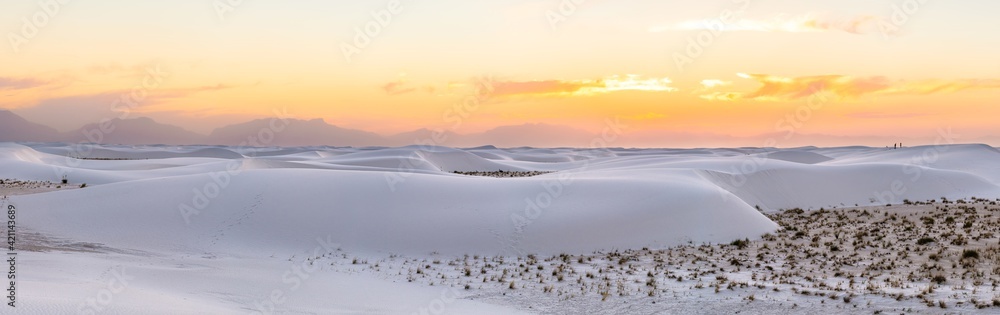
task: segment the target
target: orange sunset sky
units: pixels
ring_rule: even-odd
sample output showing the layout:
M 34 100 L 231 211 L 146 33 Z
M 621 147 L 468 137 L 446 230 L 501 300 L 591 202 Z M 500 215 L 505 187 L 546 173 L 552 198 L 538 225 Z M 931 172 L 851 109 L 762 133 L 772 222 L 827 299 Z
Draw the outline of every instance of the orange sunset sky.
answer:
M 600 133 L 607 119 L 619 119 L 632 134 L 655 140 L 658 135 L 701 134 L 732 138 L 729 146 L 760 146 L 747 138 L 794 128 L 796 133 L 848 137 L 863 145 L 883 145 L 876 137 L 932 138 L 940 128 L 953 128 L 965 142 L 1000 143 L 1000 19 L 1000 1 L 872 0 L 573 1 L 541 0 L 459 1 L 455 0 L 295 1 L 244 0 L 102 1 L 17 0 L 0 3 L 0 109 L 8 109 L 29 120 L 67 131 L 120 115 L 121 98 L 134 94 L 129 118 L 145 117 L 205 134 L 217 127 L 270 116 L 275 109 L 284 109 L 301 119 L 323 118 L 329 124 L 387 135 L 431 127 L 464 134 L 485 131 L 499 126 L 545 123 Z

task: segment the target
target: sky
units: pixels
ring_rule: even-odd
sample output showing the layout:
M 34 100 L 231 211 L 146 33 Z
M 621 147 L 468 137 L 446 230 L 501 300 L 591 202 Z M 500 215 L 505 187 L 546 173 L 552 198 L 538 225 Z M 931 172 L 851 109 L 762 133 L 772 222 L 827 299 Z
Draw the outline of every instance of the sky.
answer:
M 936 0 L 720 0 L 716 1 L 504 0 L 493 1 L 419 0 L 328 1 L 204 0 L 145 1 L 13 0 L 0 3 L 0 109 L 9 109 L 29 120 L 67 131 L 104 119 L 146 117 L 206 134 L 217 127 L 271 116 L 282 110 L 302 119 L 322 118 L 330 124 L 388 135 L 424 128 L 471 134 L 502 126 L 544 122 L 599 133 L 609 120 L 620 120 L 632 133 L 650 138 L 680 134 L 733 136 L 732 146 L 760 146 L 741 137 L 787 132 L 845 137 L 930 137 L 942 128 L 953 128 L 970 142 L 1000 135 L 1000 18 L 1000 2 L 987 0 L 942 1 Z

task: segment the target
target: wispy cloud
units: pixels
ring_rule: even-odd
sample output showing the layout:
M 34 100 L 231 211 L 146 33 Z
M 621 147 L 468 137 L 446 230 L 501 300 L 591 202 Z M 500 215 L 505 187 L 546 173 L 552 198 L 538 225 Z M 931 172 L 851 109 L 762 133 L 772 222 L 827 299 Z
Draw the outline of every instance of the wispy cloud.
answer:
M 721 92 L 715 91 L 713 92 L 705 92 L 699 96 L 700 98 L 713 101 L 731 101 L 738 100 L 742 98 L 742 94 L 738 92 Z
M 743 100 L 772 101 L 784 101 L 801 99 L 820 92 L 828 93 L 843 99 L 854 99 L 869 95 L 921 95 L 937 93 L 951 93 L 965 90 L 984 89 L 1000 89 L 1000 79 L 980 79 L 948 80 L 938 79 L 911 81 L 893 81 L 883 76 L 859 77 L 840 75 L 831 75 L 796 77 L 785 77 L 762 74 L 747 74 L 739 73 L 740 77 L 753 80 L 762 85 L 754 91 L 749 92 L 731 91 L 722 91 L 707 89 L 703 90 L 701 97 L 710 100 L 724 101 Z
M 877 24 L 885 19 L 881 17 L 866 15 L 843 19 L 821 17 L 811 14 L 795 16 L 778 16 L 770 20 L 742 19 L 727 24 L 721 23 L 717 20 L 695 20 L 685 21 L 674 25 L 656 26 L 649 28 L 649 32 L 660 32 L 672 30 L 692 30 L 731 31 L 783 32 L 799 33 L 810 32 L 840 31 L 855 34 L 868 34 L 882 31 Z
M 169 89 L 156 92 L 152 94 L 153 101 L 149 102 L 152 103 L 162 99 L 168 99 L 184 97 L 193 94 L 205 92 L 211 92 L 235 88 L 236 86 L 224 84 L 221 84 L 201 86 L 186 88 Z
M 383 85 L 379 87 L 389 95 L 399 95 L 408 93 L 412 92 L 417 89 L 412 87 L 407 86 L 408 82 L 406 78 L 406 73 L 400 73 L 395 81 L 390 82 Z M 433 94 L 433 89 L 429 91 Z
M 671 86 L 672 81 L 667 78 L 643 78 L 637 75 L 627 75 L 623 77 L 616 75 L 600 79 L 590 80 L 545 80 L 523 81 L 501 81 L 493 83 L 494 91 L 492 95 L 500 97 L 505 96 L 531 96 L 554 97 L 586 96 L 623 91 L 640 91 L 673 92 L 678 90 Z
M 123 79 L 128 79 L 141 78 L 146 76 L 150 68 L 155 69 L 161 67 L 162 62 L 152 60 L 133 64 L 123 64 L 116 62 L 92 64 L 81 71 L 74 70 L 72 75 L 85 77 L 102 76 Z
M 63 131 L 78 127 L 84 124 L 122 116 L 122 106 L 128 106 L 133 112 L 154 112 L 169 111 L 157 106 L 176 102 L 180 99 L 200 93 L 207 93 L 236 88 L 237 86 L 223 84 L 209 85 L 157 90 L 151 90 L 148 96 L 140 100 L 131 98 L 132 90 L 115 90 L 96 93 L 53 97 L 38 100 L 35 104 L 18 109 L 18 114 L 30 120 L 44 123 Z
M 701 85 L 705 88 L 708 89 L 717 87 L 722 86 L 730 85 L 733 83 L 730 81 L 726 81 L 715 79 L 706 79 L 701 81 Z
M 861 112 L 857 113 L 852 113 L 845 116 L 854 118 L 871 119 L 896 119 L 907 118 L 920 117 L 930 115 L 926 113 L 896 113 L 874 112 Z
M 597 79 L 588 79 L 568 80 L 558 79 L 536 80 L 510 80 L 492 79 L 488 80 L 489 95 L 493 98 L 565 97 L 580 97 L 627 91 L 668 92 L 679 91 L 670 84 L 674 83 L 668 78 L 646 78 L 641 75 L 623 75 L 614 75 Z M 461 91 L 477 87 L 482 84 L 481 79 L 449 82 L 442 86 L 411 87 L 406 80 L 401 79 L 384 85 L 380 88 L 391 96 L 416 91 L 423 91 L 438 95 L 455 95 Z
M 33 78 L 20 78 L 0 77 L 0 90 L 15 90 L 28 89 L 32 88 L 46 85 L 51 82 Z

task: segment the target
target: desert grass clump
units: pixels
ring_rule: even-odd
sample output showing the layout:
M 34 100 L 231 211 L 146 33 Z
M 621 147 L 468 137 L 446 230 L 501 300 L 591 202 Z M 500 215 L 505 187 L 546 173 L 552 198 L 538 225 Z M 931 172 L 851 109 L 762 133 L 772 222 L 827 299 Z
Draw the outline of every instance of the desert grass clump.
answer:
M 945 283 L 947 280 L 947 278 L 945 276 L 941 275 L 936 275 L 931 279 L 933 283 L 941 284 Z
M 731 246 L 734 246 L 740 249 L 745 249 L 749 244 L 749 239 L 744 239 L 742 240 L 735 240 L 730 243 Z

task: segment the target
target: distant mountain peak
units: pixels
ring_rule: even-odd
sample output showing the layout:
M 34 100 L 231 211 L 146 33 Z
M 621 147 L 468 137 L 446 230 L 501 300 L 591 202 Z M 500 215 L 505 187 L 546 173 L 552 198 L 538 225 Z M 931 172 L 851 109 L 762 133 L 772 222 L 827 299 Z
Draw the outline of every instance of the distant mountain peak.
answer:
M 12 111 L 0 109 L 0 141 L 27 141 L 50 142 L 60 140 L 60 135 L 56 129 L 43 125 L 31 122 L 18 115 Z
M 275 130 L 270 119 L 259 119 L 237 124 L 233 124 L 218 128 L 212 131 L 208 138 L 209 143 L 235 145 L 250 139 L 260 142 L 254 137 L 259 137 L 263 134 L 271 134 L 268 143 L 258 143 L 262 145 L 289 146 L 323 145 L 342 146 L 370 146 L 383 145 L 387 141 L 381 136 L 367 131 L 344 128 L 329 124 L 323 118 L 305 119 L 287 119 L 287 125 L 279 130 Z
M 203 142 L 205 136 L 189 131 L 177 126 L 159 123 L 148 117 L 136 117 L 126 119 L 114 118 L 107 122 L 101 123 L 92 123 L 64 134 L 63 138 L 67 141 L 78 142 L 98 142 L 108 144 L 124 144 L 128 145 L 149 144 L 198 144 Z M 105 125 L 110 125 L 112 129 L 108 132 L 94 132 L 110 129 Z

